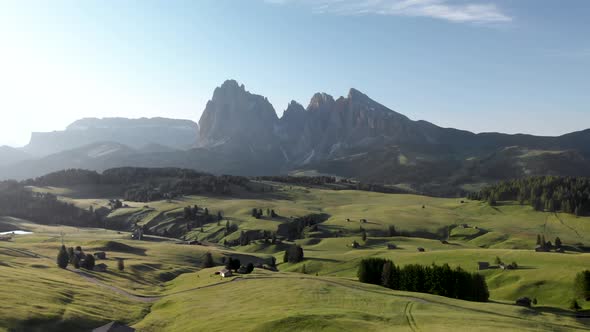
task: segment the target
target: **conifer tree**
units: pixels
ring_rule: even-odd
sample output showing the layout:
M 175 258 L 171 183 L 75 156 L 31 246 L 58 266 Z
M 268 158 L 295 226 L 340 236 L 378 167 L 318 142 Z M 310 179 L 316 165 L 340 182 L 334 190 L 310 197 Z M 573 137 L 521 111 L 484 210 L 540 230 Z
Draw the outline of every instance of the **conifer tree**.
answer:
M 124 271 L 125 268 L 124 261 L 123 259 L 118 259 L 117 266 L 119 271 Z
M 394 267 L 392 262 L 390 261 L 389 261 L 384 264 L 383 269 L 381 280 L 381 285 L 388 288 L 393 288 L 393 271 Z
M 561 249 L 562 247 L 562 242 L 560 238 L 558 237 L 556 237 L 555 242 L 555 246 L 557 249 Z
M 210 268 L 214 266 L 214 262 L 212 254 L 209 252 L 207 252 L 202 263 L 202 268 Z
M 84 268 L 89 270 L 93 270 L 95 266 L 95 260 L 93 255 L 89 254 L 88 253 L 85 257 L 84 262 Z
M 68 254 L 64 245 L 62 245 L 58 253 L 57 260 L 57 266 L 63 269 L 67 268 L 69 262 L 69 258 Z

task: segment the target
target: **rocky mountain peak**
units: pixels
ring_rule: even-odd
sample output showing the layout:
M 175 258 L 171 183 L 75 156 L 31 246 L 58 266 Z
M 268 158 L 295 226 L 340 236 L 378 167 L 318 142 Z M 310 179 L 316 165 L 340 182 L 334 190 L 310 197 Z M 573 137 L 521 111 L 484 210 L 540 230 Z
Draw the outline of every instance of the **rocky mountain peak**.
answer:
M 201 146 L 206 147 L 216 146 L 231 141 L 246 140 L 247 143 L 260 144 L 273 141 L 271 132 L 278 119 L 274 109 L 267 98 L 249 92 L 235 80 L 228 80 L 215 90 L 212 99 L 208 102 L 199 122 L 200 129 Z
M 214 92 L 212 100 L 221 100 L 229 98 L 234 98 L 242 94 L 248 93 L 246 92 L 244 84 L 240 85 L 236 80 L 226 80 L 221 86 L 216 88 Z
M 348 99 L 351 100 L 359 101 L 362 100 L 370 100 L 370 98 L 365 94 L 358 90 L 354 88 L 351 88 L 349 91 L 348 95 Z
M 333 106 L 335 102 L 334 98 L 330 95 L 325 93 L 316 93 L 311 99 L 308 107 L 308 111 L 329 111 Z
M 299 103 L 293 100 L 293 101 L 290 102 L 286 110 L 285 111 L 283 116 L 287 116 L 287 117 L 298 114 L 302 114 L 305 113 L 305 108 Z

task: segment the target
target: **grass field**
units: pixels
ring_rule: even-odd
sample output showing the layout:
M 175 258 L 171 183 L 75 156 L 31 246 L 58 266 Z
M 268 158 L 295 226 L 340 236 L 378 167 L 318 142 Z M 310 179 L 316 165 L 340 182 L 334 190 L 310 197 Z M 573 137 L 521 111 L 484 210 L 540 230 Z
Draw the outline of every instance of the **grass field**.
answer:
M 466 224 L 480 228 L 485 234 L 472 240 L 474 245 L 494 248 L 517 249 L 534 249 L 537 234 L 544 234 L 549 241 L 559 236 L 564 243 L 572 245 L 590 243 L 590 218 L 579 218 L 569 214 L 536 212 L 530 207 L 507 202 L 493 208 L 484 203 L 459 199 L 437 198 L 415 195 L 389 194 L 347 190 L 340 191 L 291 186 L 279 186 L 276 192 L 265 194 L 250 194 L 243 197 L 223 197 L 189 196 L 179 200 L 144 203 L 124 202 L 130 207 L 117 210 L 108 217 L 114 222 L 131 220 L 152 226 L 160 224 L 162 228 L 182 227 L 182 209 L 187 206 L 207 207 L 212 215 L 221 211 L 225 219 L 238 226 L 240 230 L 259 230 L 276 231 L 278 224 L 299 216 L 314 213 L 325 213 L 331 217 L 321 226 L 332 232 L 341 231 L 348 234 L 358 233 L 361 226 L 372 236 L 384 235 L 391 224 L 399 231 L 413 232 L 422 231 L 433 233 L 443 230 L 452 225 Z M 203 233 L 197 231 L 192 234 L 195 238 L 222 240 L 217 233 L 217 223 L 205 225 Z M 273 209 L 282 217 L 274 219 L 267 217 L 257 219 L 251 216 L 251 208 Z M 89 199 L 71 199 L 74 203 L 84 207 L 89 206 Z M 366 219 L 367 223 L 360 223 L 360 219 Z M 95 198 L 94 203 L 102 202 Z
M 590 254 L 572 250 L 589 243 L 590 219 L 561 214 L 535 212 L 530 207 L 504 202 L 495 208 L 479 202 L 409 195 L 385 194 L 356 191 L 339 191 L 278 184 L 272 193 L 251 193 L 237 197 L 190 196 L 178 200 L 143 203 L 124 202 L 128 207 L 112 211 L 106 224 L 124 226 L 135 222 L 161 230 L 187 227 L 182 217 L 184 207 L 195 204 L 215 214 L 220 210 L 225 218 L 219 226 L 214 222 L 192 231 L 186 237 L 207 241 L 207 246 L 180 245 L 176 239 L 152 237 L 147 241 L 131 241 L 129 233 L 98 229 L 38 225 L 12 218 L 0 218 L 0 231 L 19 229 L 30 230 L 34 234 L 18 236 L 11 242 L 0 242 L 0 284 L 6 292 L 0 308 L 0 329 L 29 331 L 41 325 L 39 331 L 84 330 L 115 320 L 133 325 L 141 331 L 176 331 L 237 329 L 247 331 L 313 331 L 456 330 L 458 326 L 483 331 L 502 329 L 540 331 L 560 331 L 590 328 L 586 319 L 575 319 L 566 308 L 573 296 L 572 282 L 576 273 L 590 267 Z M 517 262 L 520 268 L 512 271 L 493 269 L 480 272 L 486 277 L 493 303 L 479 304 L 427 295 L 396 292 L 355 282 L 358 263 L 365 257 L 391 258 L 396 264 L 450 264 L 475 273 L 479 261 L 494 263 L 496 256 L 506 263 Z M 318 226 L 326 238 L 312 237 L 295 241 L 304 248 L 306 260 L 297 264 L 281 263 L 284 249 L 291 244 L 272 245 L 256 241 L 249 245 L 230 248 L 215 244 L 236 238 L 242 230 L 265 230 L 274 232 L 280 224 L 311 213 L 326 213 L 330 218 Z M 63 239 L 67 246 L 82 246 L 87 252 L 106 251 L 107 256 L 108 273 L 87 272 L 83 275 L 55 267 L 55 257 Z M 253 275 L 221 280 L 212 269 L 200 270 L 205 252 L 211 252 L 219 265 L 224 255 L 238 257 L 244 262 L 268 263 L 273 255 L 281 272 L 273 273 L 257 269 Z M 84 188 L 34 188 L 38 191 L 50 190 L 65 200 L 84 208 L 107 206 L 110 195 L 93 195 Z M 533 252 L 537 233 L 552 241 L 556 236 L 573 249 L 564 254 Z M 386 235 L 391 224 L 398 232 L 433 235 L 448 232 L 448 245 L 437 239 Z M 534 311 L 514 306 L 514 300 L 523 296 L 537 298 L 538 306 Z M 251 208 L 274 209 L 281 217 L 256 219 L 251 216 Z M 223 232 L 226 220 L 237 226 L 238 231 L 227 236 Z M 125 271 L 116 270 L 117 257 L 125 260 Z M 360 227 L 367 229 L 368 241 L 361 240 Z M 397 250 L 387 250 L 387 244 L 396 244 Z M 360 242 L 360 248 L 352 249 L 352 241 Z
M 288 273 L 261 272 L 223 282 L 211 275 L 214 270 L 210 269 L 187 275 L 175 287 L 188 283 L 192 285 L 195 280 L 211 280 L 208 287 L 169 296 L 155 303 L 150 313 L 136 326 L 142 331 L 222 331 L 227 330 L 252 331 L 452 331 L 461 330 L 468 326 L 472 331 L 495 331 L 502 329 L 525 331 L 566 331 L 583 330 L 589 327 L 573 318 L 549 312 L 537 311 L 499 304 L 479 304 L 448 299 L 430 295 L 391 291 L 377 286 L 367 285 L 341 278 L 319 277 Z

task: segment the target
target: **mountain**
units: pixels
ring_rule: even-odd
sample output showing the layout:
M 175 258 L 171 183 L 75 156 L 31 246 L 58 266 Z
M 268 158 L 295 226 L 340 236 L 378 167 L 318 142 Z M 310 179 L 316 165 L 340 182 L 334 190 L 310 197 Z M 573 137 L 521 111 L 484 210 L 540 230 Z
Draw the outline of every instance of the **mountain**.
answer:
M 41 157 L 81 147 L 90 144 L 107 141 L 119 143 L 134 148 L 139 148 L 151 144 L 155 144 L 174 149 L 189 149 L 195 147 L 198 143 L 199 128 L 197 124 L 191 121 L 160 118 L 143 118 L 139 119 L 111 118 L 98 119 L 93 117 L 72 122 L 64 131 L 57 131 L 46 133 L 33 133 L 29 144 L 23 148 L 23 151 L 35 156 Z
M 8 166 L 0 167 L 0 174 L 5 178 L 21 179 L 34 177 L 64 169 L 74 168 L 89 169 L 101 171 L 109 168 L 113 164 L 117 165 L 128 156 L 136 154 L 135 150 L 119 143 L 111 142 L 98 142 L 74 149 L 60 152 L 33 160 L 28 160 L 13 164 Z
M 208 102 L 199 122 L 200 129 L 200 146 L 208 148 L 222 146 L 241 146 L 245 143 L 256 149 L 264 149 L 274 144 L 274 128 L 278 122 L 277 114 L 267 98 L 246 91 L 244 85 L 238 85 L 237 81 L 230 80 L 225 82 L 222 86 L 215 89 L 212 99 Z
M 0 146 L 0 166 L 10 165 L 31 158 L 30 155 L 18 149 L 7 146 Z
M 496 133 L 475 134 L 468 131 L 440 127 L 426 121 L 415 121 L 382 105 L 356 89 L 350 89 L 346 97 L 335 98 L 325 93 L 315 93 L 306 108 L 294 100 L 290 104 L 278 120 L 272 107 L 264 97 L 252 95 L 234 81 L 228 81 L 216 90 L 201 119 L 201 144 L 212 151 L 232 150 L 237 152 L 227 156 L 226 163 L 239 163 L 255 155 L 280 173 L 299 171 L 338 175 L 360 179 L 364 181 L 408 185 L 419 191 L 448 195 L 476 185 L 508 178 L 535 175 L 590 175 L 590 130 L 570 134 L 559 137 L 541 137 L 529 135 L 511 135 Z M 240 174 L 249 174 L 253 171 L 243 167 Z
M 327 174 L 354 178 L 367 182 L 399 185 L 421 192 L 442 195 L 455 195 L 495 181 L 533 175 L 557 175 L 590 176 L 590 129 L 557 137 L 487 133 L 479 134 L 451 128 L 442 128 L 426 121 L 415 121 L 375 101 L 356 89 L 351 89 L 346 96 L 336 98 L 324 93 L 315 93 L 306 107 L 295 101 L 291 101 L 280 119 L 267 98 L 251 93 L 234 80 L 228 80 L 215 90 L 204 110 L 198 125 L 189 121 L 164 119 L 84 119 L 71 124 L 65 131 L 33 135 L 32 143 L 24 149 L 46 157 L 0 168 L 0 178 L 15 177 L 20 178 L 38 176 L 50 171 L 75 167 L 98 170 L 124 166 L 191 168 L 217 174 L 254 175 L 301 174 Z

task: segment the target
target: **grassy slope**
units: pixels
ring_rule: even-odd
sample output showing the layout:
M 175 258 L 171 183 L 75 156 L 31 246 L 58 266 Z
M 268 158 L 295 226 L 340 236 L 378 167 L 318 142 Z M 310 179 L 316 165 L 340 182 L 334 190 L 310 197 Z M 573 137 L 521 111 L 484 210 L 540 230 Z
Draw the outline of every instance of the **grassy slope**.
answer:
M 304 263 L 309 274 L 319 273 L 320 278 L 339 277 L 342 283 L 355 277 L 357 264 L 363 257 L 374 256 L 391 258 L 398 264 L 431 263 L 459 265 L 468 270 L 475 270 L 477 261 L 493 262 L 496 255 L 507 263 L 514 261 L 525 268 L 515 271 L 485 270 L 493 300 L 511 302 L 522 296 L 537 297 L 539 305 L 565 308 L 572 296 L 571 285 L 575 273 L 590 266 L 590 254 L 533 253 L 537 233 L 545 233 L 548 240 L 559 235 L 565 244 L 588 243 L 590 218 L 576 218 L 569 215 L 534 212 L 530 207 L 507 204 L 493 208 L 478 202 L 461 203 L 459 199 L 444 199 L 410 195 L 392 195 L 353 191 L 337 191 L 285 186 L 271 194 L 251 194 L 244 198 L 211 197 L 193 196 L 175 201 L 150 202 L 147 209 L 143 203 L 128 203 L 130 208 L 116 211 L 110 218 L 120 220 L 139 215 L 141 223 L 161 224 L 165 227 L 179 227 L 173 222 L 184 206 L 197 204 L 208 209 L 213 214 L 219 211 L 242 230 L 261 229 L 272 231 L 289 217 L 315 213 L 327 213 L 332 217 L 320 227 L 333 231 L 343 230 L 348 236 L 343 238 L 309 239 L 299 241 L 305 248 L 306 262 L 294 265 L 280 264 L 281 271 L 300 271 Z M 336 285 L 315 280 L 317 290 L 309 294 L 322 294 L 322 289 L 332 287 L 333 302 L 343 304 L 314 313 L 327 300 L 320 297 L 311 305 L 306 304 L 309 299 L 296 292 L 282 293 L 291 286 L 303 293 L 309 282 L 289 278 L 266 283 L 258 280 L 232 283 L 221 288 L 214 287 L 173 295 L 157 303 L 148 318 L 137 325 L 150 330 L 181 328 L 190 324 L 204 328 L 226 326 L 218 321 L 226 318 L 228 326 L 237 326 L 247 319 L 249 329 L 278 329 L 287 322 L 303 330 L 323 324 L 327 316 L 333 323 L 325 329 L 355 330 L 360 326 L 376 330 L 397 325 L 401 318 L 394 315 L 381 319 L 372 316 L 373 306 L 348 305 Z M 136 294 L 173 294 L 216 280 L 185 274 L 169 283 L 165 282 L 181 272 L 195 271 L 204 248 L 173 245 L 165 243 L 139 243 L 125 240 L 127 236 L 109 232 L 72 229 L 68 236 L 73 237 L 76 231 L 83 234 L 72 242 L 82 242 L 82 246 L 99 248 L 111 240 L 142 249 L 143 253 L 116 253 L 128 259 L 125 273 L 114 272 L 97 276 L 107 282 Z M 478 321 L 481 329 L 509 327 L 537 327 L 534 322 L 526 324 L 503 316 L 479 316 L 471 310 L 452 308 L 418 302 L 413 305 L 419 310 L 417 322 L 427 329 L 431 318 L 438 323 L 437 330 L 451 329 L 453 319 L 469 325 L 470 317 Z M 479 227 L 482 233 L 471 228 L 454 230 L 448 246 L 437 241 L 414 238 L 379 238 L 392 223 L 399 230 L 425 230 L 433 232 L 443 227 L 463 223 Z M 20 237 L 15 244 L 54 255 L 59 244 L 59 232 L 52 230 L 53 234 L 45 238 L 34 236 Z M 259 244 L 237 248 L 245 253 L 260 255 L 274 254 L 280 263 L 284 248 Z M 204 227 L 204 232 L 195 229 L 192 235 L 200 239 L 223 240 L 215 222 Z M 398 307 L 400 300 L 388 297 L 376 299 L 370 294 L 355 294 L 364 304 L 374 301 L 384 307 Z M 275 209 L 284 219 L 255 219 L 250 216 L 252 207 Z M 508 311 L 510 317 L 523 315 L 522 310 L 511 306 L 497 306 L 489 311 L 494 312 Z M 370 239 L 363 244 L 358 235 L 359 225 L 368 230 Z M 92 198 L 70 199 L 75 203 L 86 207 Z M 556 317 L 536 316 L 525 310 L 527 319 L 543 318 L 558 321 Z M 349 245 L 354 239 L 362 243 L 362 249 L 352 250 Z M 203 311 L 204 320 L 196 322 L 191 313 Z M 386 243 L 396 243 L 402 249 L 386 250 Z M 217 259 L 226 252 L 220 249 L 206 248 L 213 251 Z M 273 320 L 265 319 L 263 313 L 273 312 Z M 416 247 L 426 248 L 426 253 L 417 253 Z M 474 309 L 481 305 L 461 303 Z M 368 223 L 360 224 L 358 219 L 367 219 Z M 357 325 L 367 319 L 369 325 Z M 576 323 L 564 318 L 568 325 Z M 167 315 L 181 318 L 170 320 Z M 107 263 L 112 269 L 114 261 Z
M 105 263 L 109 269 L 108 273 L 85 272 L 102 282 L 139 296 L 155 296 L 163 294 L 167 289 L 166 282 L 183 273 L 197 271 L 206 252 L 211 252 L 218 263 L 224 255 L 237 254 L 211 247 L 178 245 L 168 241 L 139 242 L 128 240 L 129 234 L 102 230 L 67 227 L 43 226 L 12 218 L 0 218 L 0 225 L 33 231 L 32 235 L 16 236 L 12 242 L 0 242 L 0 287 L 4 290 L 3 299 L 0 303 L 0 330 L 11 329 L 30 331 L 35 327 L 40 331 L 86 330 L 114 320 L 130 323 L 138 322 L 149 310 L 149 304 L 138 302 L 91 283 L 72 272 L 56 268 L 55 260 L 63 232 L 66 246 L 81 246 L 88 254 L 102 249 L 107 252 L 107 260 L 98 260 L 96 264 Z M 116 258 L 125 258 L 125 271 L 118 271 Z M 260 261 L 256 256 L 247 256 L 237 253 L 245 261 Z
M 540 305 L 567 308 L 574 295 L 572 285 L 576 273 L 590 267 L 590 254 L 574 254 L 536 253 L 531 250 L 485 249 L 456 244 L 444 245 L 436 240 L 400 238 L 369 238 L 366 245 L 359 249 L 351 249 L 350 244 L 354 239 L 362 243 L 359 238 L 345 238 L 323 239 L 318 244 L 304 245 L 310 241 L 301 241 L 305 250 L 306 260 L 298 264 L 279 264 L 280 271 L 301 271 L 304 264 L 306 273 L 349 278 L 355 278 L 358 265 L 361 259 L 371 256 L 389 258 L 399 265 L 416 264 L 428 265 L 434 263 L 441 265 L 447 263 L 452 266 L 460 266 L 466 270 L 473 272 L 477 272 L 477 262 L 482 261 L 493 264 L 496 257 L 500 257 L 504 263 L 518 262 L 519 270 L 506 271 L 495 269 L 480 272 L 487 278 L 492 299 L 511 303 L 521 297 L 526 296 L 538 299 Z M 400 249 L 392 250 L 386 249 L 386 243 L 395 243 Z M 426 252 L 417 252 L 418 247 L 426 248 Z M 280 251 L 277 255 L 277 262 L 282 260 Z
M 264 229 L 274 231 L 281 220 L 257 220 L 250 216 L 251 207 L 275 209 L 280 215 L 288 217 L 314 213 L 327 213 L 332 217 L 321 226 L 332 231 L 341 230 L 350 234 L 358 232 L 360 225 L 370 233 L 381 235 L 392 223 L 399 230 L 418 230 L 423 229 L 433 232 L 442 227 L 454 224 L 466 224 L 480 228 L 454 229 L 450 240 L 454 245 L 443 245 L 436 241 L 412 238 L 370 238 L 368 249 L 352 250 L 349 245 L 354 240 L 360 241 L 360 237 L 303 240 L 306 256 L 311 259 L 305 263 L 308 272 L 354 278 L 358 262 L 365 256 L 374 255 L 391 258 L 398 264 L 418 263 L 425 264 L 433 263 L 459 265 L 468 270 L 475 271 L 478 260 L 492 263 L 497 255 L 506 263 L 517 262 L 524 269 L 503 272 L 499 270 L 486 271 L 493 300 L 512 301 L 523 296 L 537 297 L 541 304 L 566 308 L 573 295 L 570 285 L 576 273 L 590 266 L 590 255 L 569 253 L 565 255 L 533 252 L 537 234 L 544 233 L 549 241 L 558 236 L 567 244 L 588 243 L 590 232 L 590 218 L 577 218 L 571 215 L 534 212 L 530 207 L 511 204 L 490 207 L 483 203 L 470 201 L 462 204 L 459 199 L 432 198 L 414 195 L 392 195 L 354 191 L 335 191 L 286 186 L 272 198 L 229 199 L 193 196 L 180 201 L 150 203 L 150 208 L 165 212 L 195 204 L 208 207 L 211 212 L 220 211 L 243 230 L 254 229 Z M 251 253 L 276 253 L 277 262 L 282 262 L 282 247 L 254 244 L 247 247 L 237 247 L 238 250 Z M 221 227 L 214 224 L 206 225 L 203 233 L 198 230 L 192 232 L 197 239 L 223 240 L 223 236 L 219 236 Z M 385 249 L 388 241 L 401 245 L 402 250 L 389 251 Z M 301 264 L 296 266 L 282 266 L 289 271 L 301 271 Z M 420 254 L 416 252 L 416 247 L 424 247 L 428 252 Z M 368 223 L 360 224 L 359 219 L 367 219 Z M 236 232 L 227 238 L 231 239 L 240 233 Z
M 147 317 L 135 326 L 142 331 L 187 331 L 191 330 L 222 331 L 230 330 L 249 331 L 426 331 L 453 331 L 466 326 L 475 331 L 496 331 L 501 328 L 524 331 L 570 331 L 587 328 L 573 318 L 538 312 L 516 307 L 490 303 L 484 304 L 453 300 L 430 295 L 391 291 L 383 288 L 338 278 L 306 276 L 299 274 L 260 272 L 230 281 L 220 281 L 218 276 L 211 276 L 213 270 L 204 270 L 198 273 L 184 275 L 174 286 L 180 289 L 198 283 L 211 286 L 172 295 L 156 303 Z
M 395 225 L 398 230 L 407 231 L 425 230 L 433 232 L 453 224 L 467 224 L 480 227 L 486 231 L 494 231 L 497 237 L 488 235 L 491 241 L 483 241 L 477 245 L 511 249 L 524 248 L 533 248 L 538 234 L 546 234 L 548 240 L 552 240 L 559 235 L 565 244 L 590 243 L 590 218 L 577 218 L 571 215 L 534 212 L 530 207 L 511 204 L 495 207 L 491 207 L 483 203 L 470 201 L 462 204 L 459 199 L 436 198 L 414 195 L 396 195 L 357 191 L 340 191 L 284 186 L 272 194 L 250 194 L 246 198 L 234 197 L 218 197 L 190 196 L 180 200 L 153 202 L 148 204 L 127 202 L 130 208 L 117 210 L 109 217 L 116 219 L 133 216 L 142 211 L 146 212 L 140 223 L 157 222 L 166 223 L 181 215 L 183 207 L 196 204 L 201 207 L 207 207 L 212 214 L 222 211 L 223 215 L 242 230 L 261 230 L 276 231 L 277 225 L 293 216 L 300 216 L 311 213 L 327 213 L 332 217 L 322 225 L 331 231 L 358 232 L 360 225 L 374 235 L 386 232 L 388 225 Z M 272 219 L 266 217 L 259 220 L 250 216 L 252 208 L 273 209 L 284 218 Z M 219 240 L 216 236 L 217 224 L 209 224 L 204 227 L 205 235 L 195 231 L 194 236 L 205 240 L 209 235 Z M 361 225 L 359 219 L 367 219 L 368 223 Z M 160 213 L 163 217 L 157 218 Z

